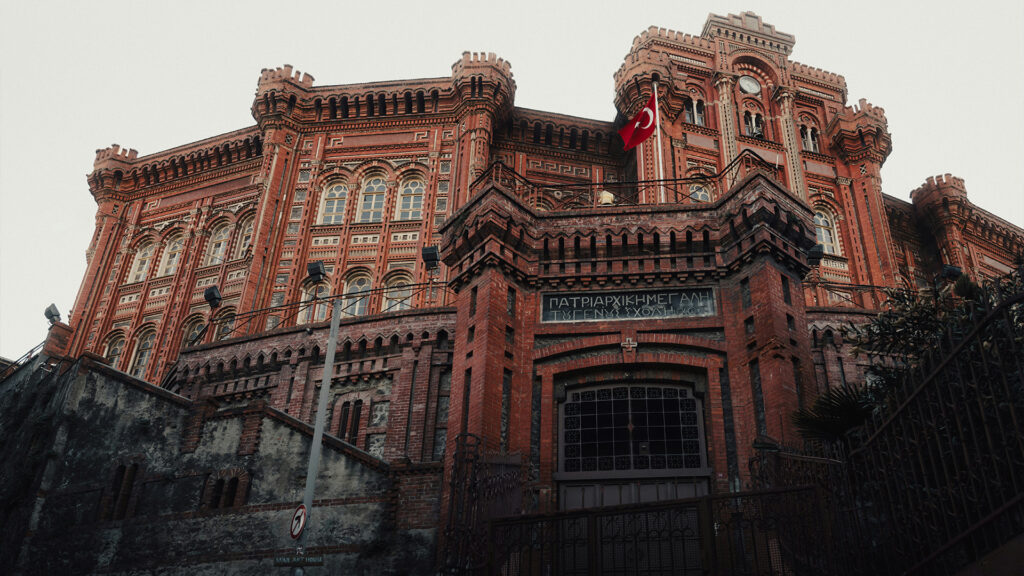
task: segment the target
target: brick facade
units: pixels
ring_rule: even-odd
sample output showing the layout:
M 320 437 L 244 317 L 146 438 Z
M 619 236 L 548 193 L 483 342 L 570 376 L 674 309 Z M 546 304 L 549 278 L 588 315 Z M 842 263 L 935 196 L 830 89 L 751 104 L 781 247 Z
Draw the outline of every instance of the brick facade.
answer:
M 526 508 L 552 511 L 593 486 L 633 486 L 634 498 L 658 478 L 677 490 L 724 491 L 745 485 L 753 441 L 762 436 L 786 442 L 797 440 L 788 415 L 830 386 L 860 383 L 864 372 L 841 342 L 840 326 L 865 319 L 884 304 L 883 288 L 925 288 L 948 263 L 976 278 L 1006 274 L 1022 247 L 1022 230 L 968 202 L 964 181 L 949 175 L 930 178 L 905 201 L 884 194 L 879 171 L 892 147 L 884 110 L 864 100 L 847 106 L 844 77 L 790 60 L 795 38 L 748 13 L 710 17 L 699 36 L 652 28 L 638 35 L 614 78 L 615 121 L 605 122 L 517 107 L 511 64 L 492 54 L 464 53 L 447 77 L 350 85 L 321 85 L 289 66 L 261 71 L 251 110 L 257 125 L 147 156 L 115 146 L 98 151 L 88 184 L 99 206 L 88 266 L 70 322 L 69 356 L 104 354 L 116 368 L 157 384 L 192 401 L 181 442 L 185 452 L 195 451 L 212 406 L 242 411 L 238 457 L 260 451 L 259 414 L 268 409 L 311 423 L 325 361 L 328 295 L 346 294 L 328 413 L 328 435 L 373 461 L 395 465 L 400 526 L 434 527 L 446 512 L 440 462 L 450 472 L 457 433 L 478 434 L 488 451 L 522 455 Z M 579 456 L 583 470 L 570 470 L 564 409 L 589 390 L 659 386 L 699 406 L 699 453 L 685 465 L 639 474 L 636 466 L 657 466 L 657 440 L 634 444 L 634 460 L 595 461 Z M 660 298 L 709 293 L 708 307 L 666 316 L 558 321 L 543 317 L 546 297 L 633 293 Z M 616 131 L 646 103 L 657 85 L 662 133 L 626 153 Z M 324 262 L 329 278 L 320 290 L 307 278 L 307 263 Z M 224 301 L 213 311 L 203 298 L 208 287 L 218 286 Z M 431 271 L 420 253 L 439 246 L 442 264 Z M 809 265 L 806 252 L 817 243 L 825 248 L 821 264 Z

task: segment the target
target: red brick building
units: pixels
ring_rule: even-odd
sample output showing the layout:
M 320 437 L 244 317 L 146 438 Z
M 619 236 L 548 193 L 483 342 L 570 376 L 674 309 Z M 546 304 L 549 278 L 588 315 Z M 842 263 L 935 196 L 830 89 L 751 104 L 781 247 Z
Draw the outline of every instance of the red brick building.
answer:
M 932 176 L 905 201 L 884 194 L 879 171 L 892 147 L 884 110 L 865 101 L 847 106 L 844 77 L 790 60 L 795 38 L 748 13 L 710 17 L 699 36 L 652 28 L 637 36 L 613 82 L 617 119 L 600 121 L 516 107 L 512 67 L 496 55 L 463 53 L 448 77 L 324 87 L 289 66 L 261 72 L 252 111 L 257 125 L 146 156 L 115 146 L 98 151 L 89 184 L 98 206 L 89 264 L 72 316 L 69 354 L 100 353 L 116 368 L 194 400 L 230 407 L 258 401 L 310 422 L 326 349 L 328 295 L 345 295 L 328 433 L 398 468 L 409 467 L 409 484 L 433 488 L 409 492 L 407 526 L 436 527 L 442 457 L 461 432 L 479 435 L 489 451 L 519 455 L 525 479 L 525 508 L 544 510 L 698 495 L 743 485 L 755 437 L 795 440 L 788 415 L 826 387 L 863 379 L 862 370 L 844 351 L 836 328 L 851 319 L 862 319 L 884 304 L 881 287 L 915 288 L 930 285 L 946 263 L 976 278 L 1008 273 L 1024 238 L 1022 230 L 970 203 L 962 179 Z M 657 84 L 661 134 L 626 153 L 616 131 L 646 103 Z M 307 280 L 307 263 L 324 262 L 329 279 L 318 286 Z M 439 246 L 442 264 L 431 271 L 420 254 L 429 246 Z M 203 297 L 215 285 L 224 301 L 213 311 Z M 820 264 L 809 266 L 806 252 L 817 243 L 824 249 Z

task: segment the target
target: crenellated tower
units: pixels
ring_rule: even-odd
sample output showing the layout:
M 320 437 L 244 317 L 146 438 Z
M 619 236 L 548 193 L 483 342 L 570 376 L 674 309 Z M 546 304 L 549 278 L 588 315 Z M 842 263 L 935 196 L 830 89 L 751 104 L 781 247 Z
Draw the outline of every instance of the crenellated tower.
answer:
M 461 149 L 470 151 L 460 156 L 460 172 L 465 176 L 456 181 L 456 193 L 461 203 L 468 200 L 468 187 L 490 164 L 490 147 L 493 140 L 496 127 L 506 122 L 512 113 L 516 86 L 509 63 L 492 53 L 467 52 L 452 65 L 452 85 L 459 143 Z
M 836 201 L 839 205 L 839 215 L 844 221 L 845 240 L 849 246 L 849 271 L 855 284 L 895 287 L 897 281 L 895 260 L 882 191 L 881 168 L 892 149 L 891 136 L 888 131 L 884 110 L 860 98 L 858 105 L 846 106 L 825 128 L 824 135 L 838 160 L 836 164 L 838 191 Z M 870 301 L 862 304 L 874 308 L 879 306 L 884 296 L 876 292 Z

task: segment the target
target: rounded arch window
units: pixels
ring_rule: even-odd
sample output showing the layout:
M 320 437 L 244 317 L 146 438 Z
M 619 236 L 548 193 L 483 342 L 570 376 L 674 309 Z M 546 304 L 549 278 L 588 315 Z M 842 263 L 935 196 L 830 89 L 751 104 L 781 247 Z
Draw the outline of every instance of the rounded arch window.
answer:
M 825 254 L 840 254 L 839 249 L 834 218 L 827 211 L 818 209 L 815 213 L 814 221 L 817 243 L 821 245 Z
M 137 338 L 134 356 L 132 360 L 132 365 L 130 373 L 133 377 L 142 378 L 145 373 L 150 360 L 155 339 L 155 331 L 151 330 L 147 330 Z
M 233 307 L 225 310 L 215 319 L 214 323 L 216 326 L 216 340 L 218 341 L 226 339 L 232 336 L 234 329 L 236 319 Z
M 227 223 L 223 223 L 214 228 L 207 251 L 206 258 L 206 265 L 214 265 L 222 263 L 225 259 L 230 233 L 230 228 Z
M 130 282 L 139 282 L 146 279 L 151 261 L 153 256 L 154 246 L 153 242 L 146 242 L 137 249 L 133 263 Z
M 349 189 L 347 184 L 339 182 L 335 182 L 327 185 L 325 189 L 320 221 L 321 224 L 339 224 L 343 222 Z
M 160 276 L 171 275 L 176 272 L 182 253 L 184 244 L 183 235 L 179 234 L 173 237 L 167 242 L 162 259 L 159 274 Z
M 387 280 L 384 298 L 384 304 L 383 311 L 397 311 L 409 309 L 411 307 L 412 293 L 408 278 L 404 276 L 397 276 Z
M 250 216 L 240 223 L 239 230 L 240 230 L 237 245 L 235 252 L 235 258 L 240 258 L 244 257 L 247 251 L 251 247 L 254 229 L 254 217 Z
M 697 183 L 698 184 L 693 184 L 689 187 L 691 199 L 696 202 L 711 202 L 712 198 L 710 190 L 705 184 Z
M 182 347 L 184 348 L 198 344 L 200 337 L 203 333 L 204 329 L 202 318 L 194 318 L 187 321 L 184 326 L 183 332 Z
M 359 316 L 367 313 L 371 283 L 370 277 L 362 273 L 351 277 L 347 282 L 345 288 L 346 298 L 344 308 L 346 315 L 353 316 Z
M 403 183 L 401 190 L 399 213 L 399 220 L 417 220 L 421 218 L 423 201 L 425 190 L 425 185 L 422 179 L 418 178 L 413 178 Z
M 373 222 L 379 222 L 382 220 L 386 191 L 386 182 L 382 177 L 376 176 L 367 179 L 363 186 L 359 208 L 359 214 L 358 221 L 362 223 Z
M 122 354 L 125 342 L 125 339 L 123 335 L 118 333 L 109 337 L 104 348 L 103 355 L 108 361 L 111 367 L 117 368 L 118 363 Z
M 302 301 L 303 305 L 300 312 L 300 317 L 304 323 L 319 322 L 326 319 L 329 302 L 328 298 L 330 294 L 328 283 L 319 283 L 321 284 L 307 286 L 303 291 Z

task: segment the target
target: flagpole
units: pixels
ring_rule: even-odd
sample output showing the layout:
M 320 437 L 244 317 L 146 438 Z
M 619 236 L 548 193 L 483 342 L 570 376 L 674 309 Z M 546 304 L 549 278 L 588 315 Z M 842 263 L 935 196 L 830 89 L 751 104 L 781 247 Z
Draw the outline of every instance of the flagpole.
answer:
M 655 99 L 655 117 L 657 136 L 657 148 L 658 170 L 658 174 L 660 194 L 660 203 L 665 203 L 665 192 L 663 180 L 664 180 L 662 153 L 661 127 L 660 120 L 660 108 L 658 101 L 657 81 L 652 81 L 652 85 Z

